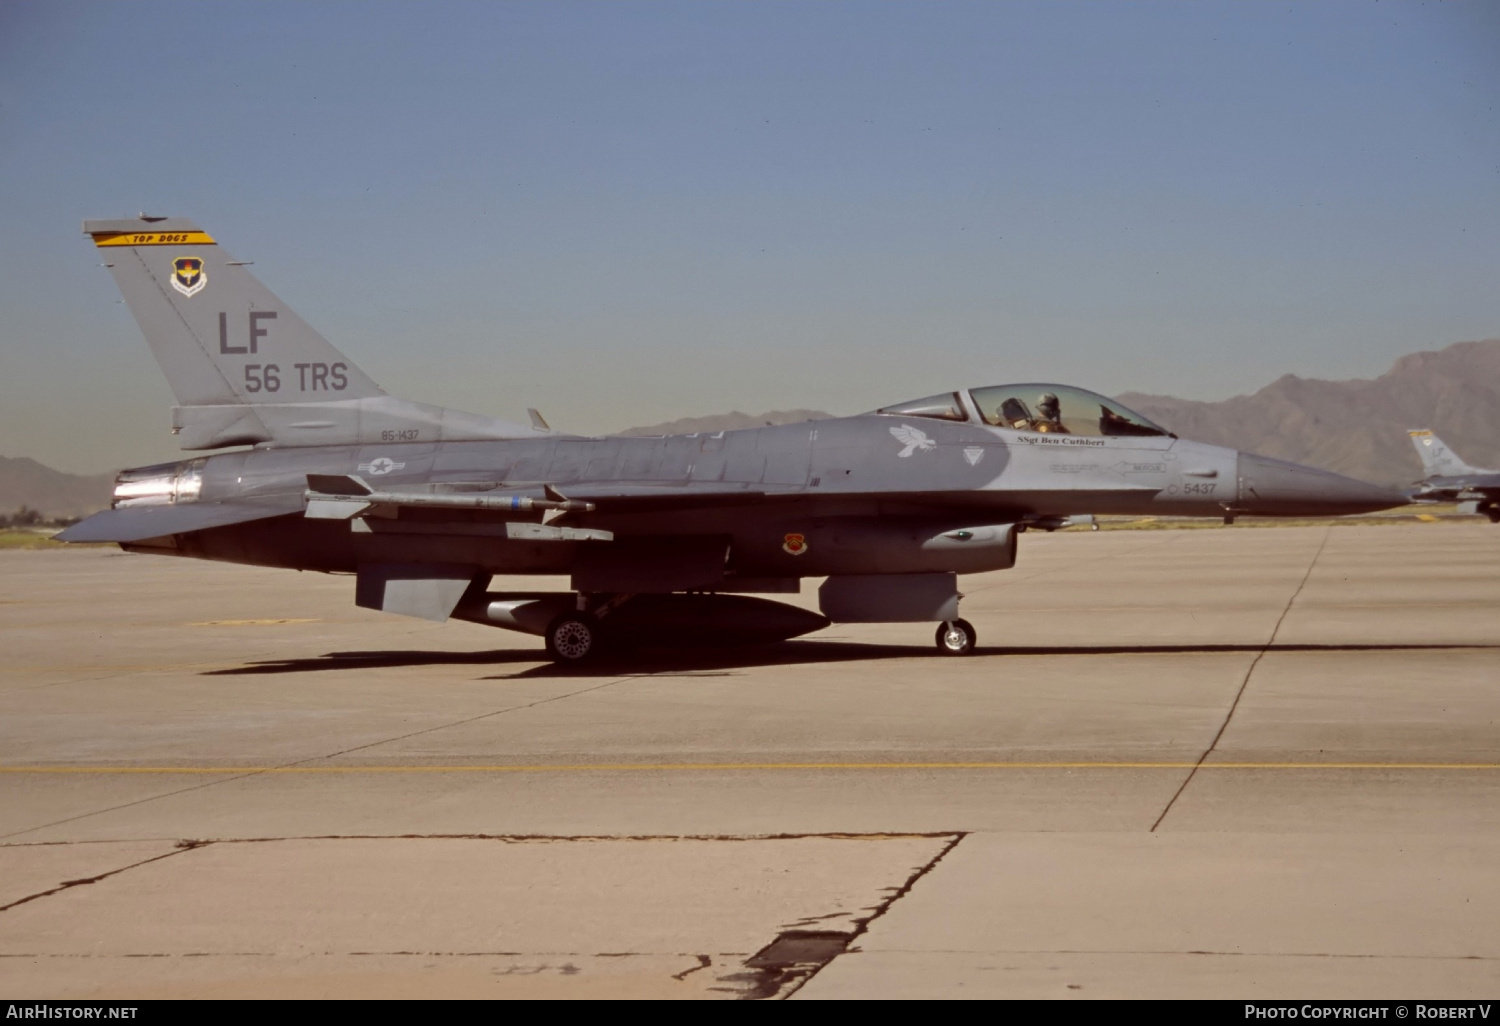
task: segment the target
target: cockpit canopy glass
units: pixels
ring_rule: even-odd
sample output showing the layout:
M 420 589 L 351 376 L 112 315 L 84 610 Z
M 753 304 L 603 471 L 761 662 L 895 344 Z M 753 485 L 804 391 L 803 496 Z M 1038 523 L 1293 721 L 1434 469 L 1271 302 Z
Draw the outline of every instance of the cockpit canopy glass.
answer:
M 882 408 L 875 412 L 881 414 L 963 421 L 969 419 L 957 393 L 950 392 Z
M 972 389 L 971 395 L 982 417 L 988 424 L 1026 432 L 1069 434 L 1083 436 L 1165 436 L 1171 434 L 1142 416 L 1103 396 L 1075 387 L 1037 383 L 1026 383 Z

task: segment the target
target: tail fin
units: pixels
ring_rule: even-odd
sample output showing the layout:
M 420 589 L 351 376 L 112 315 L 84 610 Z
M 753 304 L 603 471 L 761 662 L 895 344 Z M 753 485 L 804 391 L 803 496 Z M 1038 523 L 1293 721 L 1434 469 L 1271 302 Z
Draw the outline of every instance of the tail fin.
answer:
M 305 445 L 523 437 L 539 433 L 533 428 L 394 399 L 287 306 L 195 224 L 180 218 L 85 220 L 83 229 L 99 248 L 175 395 L 174 428 L 185 450 L 243 444 Z
M 1464 462 L 1431 430 L 1412 430 L 1408 432 L 1422 462 L 1425 473 L 1428 477 L 1439 476 L 1451 476 L 1486 472 Z
M 236 261 L 194 223 L 173 219 L 86 221 L 83 229 L 93 237 L 181 405 L 255 404 L 365 398 L 385 394 L 374 382 L 259 282 L 242 262 Z

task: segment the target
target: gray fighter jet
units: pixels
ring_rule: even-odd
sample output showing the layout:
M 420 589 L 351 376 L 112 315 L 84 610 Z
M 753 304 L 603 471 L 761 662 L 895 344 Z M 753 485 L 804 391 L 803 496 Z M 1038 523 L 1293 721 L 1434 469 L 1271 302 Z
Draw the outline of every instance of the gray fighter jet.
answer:
M 1492 523 L 1500 523 L 1500 471 L 1475 468 L 1462 460 L 1431 430 L 1413 430 L 1408 432 L 1420 458 L 1427 475 L 1408 492 L 1411 499 L 1419 501 L 1459 502 L 1459 512 L 1486 515 Z
M 1093 514 L 1332 516 L 1399 506 L 1401 494 L 1326 472 L 1179 438 L 1110 399 L 1078 388 L 1043 383 L 966 387 L 851 417 L 760 429 L 659 437 L 581 437 L 553 431 L 534 410 L 525 425 L 409 402 L 388 395 L 201 230 L 184 219 L 144 218 L 83 223 L 121 289 L 177 399 L 171 426 L 184 450 L 233 449 L 181 462 L 128 470 L 118 475 L 112 507 L 63 532 L 65 541 L 118 543 L 126 550 L 354 575 L 357 605 L 441 621 L 451 617 L 541 635 L 554 660 L 585 660 L 611 643 L 751 642 L 794 637 L 836 622 L 930 622 L 940 652 L 960 656 L 974 649 L 975 629 L 960 617 L 957 575 L 1012 568 L 1021 532 L 1088 522 Z M 492 575 L 570 575 L 571 592 L 489 592 Z M 796 593 L 807 577 L 820 577 L 819 614 L 749 594 Z

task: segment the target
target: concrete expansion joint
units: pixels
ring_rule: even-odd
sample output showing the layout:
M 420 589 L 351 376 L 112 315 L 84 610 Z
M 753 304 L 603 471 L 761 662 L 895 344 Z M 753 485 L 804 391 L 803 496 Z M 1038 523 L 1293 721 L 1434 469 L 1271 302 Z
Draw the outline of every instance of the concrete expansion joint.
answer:
M 869 930 L 870 925 L 881 917 L 897 902 L 911 892 L 918 882 L 930 873 L 969 835 L 969 831 L 958 831 L 943 835 L 922 835 L 931 837 L 947 836 L 951 839 L 930 859 L 918 867 L 880 903 L 868 917 L 854 921 L 855 929 L 847 934 L 837 934 L 832 931 L 788 931 L 780 935 L 777 941 L 752 958 L 747 965 L 763 958 L 780 943 L 802 941 L 816 943 L 822 940 L 826 957 L 806 963 L 808 970 L 797 978 L 786 981 L 787 985 L 779 993 L 771 995 L 783 999 L 790 997 L 798 991 L 822 969 L 839 955 L 852 950 L 856 951 L 855 942 Z
M 484 840 L 503 844 L 702 841 L 739 842 L 810 839 L 864 841 L 907 839 L 944 840 L 936 855 L 916 867 L 862 918 L 850 918 L 845 929 L 830 928 L 832 920 L 846 919 L 848 912 L 803 917 L 783 930 L 756 952 L 680 952 L 616 951 L 605 952 L 551 951 L 324 951 L 323 956 L 451 958 L 497 957 L 598 958 L 632 958 L 668 955 L 696 962 L 670 976 L 679 983 L 704 970 L 717 970 L 708 989 L 748 1001 L 788 997 L 837 956 L 847 951 L 871 924 L 902 898 L 966 836 L 966 832 L 941 831 L 937 832 L 821 832 L 746 834 L 649 834 L 617 835 L 473 834 L 313 835 L 176 840 L 171 851 L 87 878 L 68 881 L 0 907 L 1 911 L 73 888 L 94 883 L 144 865 L 211 845 L 254 844 L 294 841 Z M 6 952 L 0 958 L 135 959 L 282 957 L 272 951 L 196 951 L 175 953 L 146 951 L 103 955 L 92 953 L 50 954 Z
M 441 833 L 292 835 L 256 837 L 226 837 L 176 842 L 180 851 L 209 845 L 254 844 L 294 841 L 391 840 L 485 840 L 514 843 L 550 842 L 683 841 L 757 842 L 771 840 L 800 840 L 804 839 L 859 840 L 938 839 L 965 836 L 952 831 L 926 832 L 799 832 L 750 834 L 539 834 Z M 36 845 L 60 845 L 116 843 L 134 839 L 112 839 L 103 841 L 71 842 L 30 842 Z
M 522 975 L 554 970 L 568 976 L 582 971 L 572 960 L 663 958 L 682 959 L 668 974 L 675 983 L 701 982 L 701 988 L 741 1000 L 786 998 L 863 935 L 871 923 L 903 897 L 966 836 L 965 832 L 903 832 L 813 832 L 763 834 L 631 835 L 411 834 L 389 835 L 331 835 L 177 840 L 170 851 L 86 879 L 72 880 L 13 903 L 20 904 L 114 876 L 136 867 L 213 845 L 308 841 L 488 840 L 504 844 L 643 841 L 671 842 L 694 841 L 749 842 L 773 840 L 797 841 L 806 839 L 868 841 L 921 839 L 940 843 L 937 852 L 903 875 L 895 885 L 883 888 L 876 903 L 861 910 L 806 915 L 787 925 L 759 950 L 732 952 L 632 950 L 605 951 L 379 950 L 328 950 L 303 954 L 326 957 L 453 959 L 508 958 L 541 959 L 549 964 L 512 967 L 505 974 Z M 79 952 L 65 954 L 5 952 L 4 959 L 91 959 L 98 963 L 124 959 L 186 959 L 231 960 L 235 958 L 277 959 L 286 957 L 286 952 L 259 950 L 169 952 L 146 950 L 107 954 Z

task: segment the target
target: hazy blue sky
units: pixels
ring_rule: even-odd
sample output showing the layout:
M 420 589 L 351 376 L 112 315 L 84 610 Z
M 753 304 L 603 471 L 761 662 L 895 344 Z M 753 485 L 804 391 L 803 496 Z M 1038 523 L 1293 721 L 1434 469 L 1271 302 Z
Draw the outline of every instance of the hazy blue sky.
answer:
M 1401 353 L 1500 333 L 1500 3 L 883 2 L 71 3 L 5 1 L 0 20 L 0 451 L 83 472 L 176 457 L 167 429 L 170 394 L 78 221 L 145 212 L 193 217 L 392 393 L 518 419 L 535 404 L 560 428 L 595 433 L 687 415 L 803 406 L 849 413 L 957 385 L 1035 379 L 1211 399 L 1255 390 L 1283 372 L 1334 378 L 1377 376 Z

